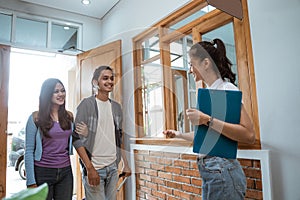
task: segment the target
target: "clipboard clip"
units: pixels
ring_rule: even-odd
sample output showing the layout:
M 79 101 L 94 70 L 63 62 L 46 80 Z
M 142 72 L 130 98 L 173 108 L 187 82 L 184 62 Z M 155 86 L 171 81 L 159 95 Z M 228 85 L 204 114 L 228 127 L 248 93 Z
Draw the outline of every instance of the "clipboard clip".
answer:
M 129 177 L 125 177 L 123 180 L 119 185 L 117 189 L 118 192 L 122 187 L 128 178 Z M 126 176 L 125 175 L 124 171 L 123 173 L 119 174 L 119 178 L 124 177 L 122 176 Z

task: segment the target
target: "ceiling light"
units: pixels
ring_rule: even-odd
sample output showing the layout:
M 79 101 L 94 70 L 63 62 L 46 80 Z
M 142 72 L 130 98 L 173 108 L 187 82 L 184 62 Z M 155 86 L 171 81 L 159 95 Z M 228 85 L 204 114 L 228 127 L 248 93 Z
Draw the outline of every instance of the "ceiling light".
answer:
M 81 2 L 83 3 L 81 4 L 88 5 L 91 3 L 90 0 L 82 0 Z

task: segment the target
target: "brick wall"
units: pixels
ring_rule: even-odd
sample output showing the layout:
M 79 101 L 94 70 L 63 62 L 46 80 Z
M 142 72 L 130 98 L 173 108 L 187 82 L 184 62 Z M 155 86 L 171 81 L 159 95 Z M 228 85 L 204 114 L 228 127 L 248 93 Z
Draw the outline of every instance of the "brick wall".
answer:
M 197 167 L 196 159 L 196 155 L 176 153 L 171 153 L 158 151 L 142 150 L 134 150 L 136 178 L 136 200 L 160 200 L 164 199 L 171 200 L 180 200 L 184 199 L 191 200 L 201 200 L 201 190 L 202 180 Z M 239 159 L 247 178 L 247 185 L 246 200 L 250 200 L 263 199 L 261 173 L 260 160 Z

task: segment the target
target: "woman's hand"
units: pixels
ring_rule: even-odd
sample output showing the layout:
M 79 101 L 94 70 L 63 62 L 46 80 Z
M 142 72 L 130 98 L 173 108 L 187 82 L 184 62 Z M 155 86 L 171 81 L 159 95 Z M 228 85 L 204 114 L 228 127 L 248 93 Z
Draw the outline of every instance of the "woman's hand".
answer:
M 31 184 L 33 185 L 28 185 L 27 188 L 34 188 L 38 187 L 37 184 Z
M 76 124 L 76 128 L 75 128 L 77 133 L 84 136 L 85 137 L 87 137 L 88 133 L 88 126 L 83 122 L 78 123 Z
M 204 124 L 207 125 L 208 120 L 209 122 L 210 116 L 206 114 L 205 114 L 202 112 L 196 109 L 187 109 L 186 112 L 187 117 L 191 122 L 194 125 L 200 125 Z
M 165 130 L 164 132 L 163 130 L 163 134 L 167 137 L 165 138 L 173 138 L 178 137 L 179 138 L 181 134 L 179 131 L 173 130 Z

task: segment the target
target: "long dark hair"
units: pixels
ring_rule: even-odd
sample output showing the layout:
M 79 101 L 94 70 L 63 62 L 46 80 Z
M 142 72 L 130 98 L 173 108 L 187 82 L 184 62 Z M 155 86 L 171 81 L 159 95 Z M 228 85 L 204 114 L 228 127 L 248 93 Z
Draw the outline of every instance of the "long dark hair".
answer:
M 39 127 L 42 133 L 45 137 L 50 137 L 48 133 L 50 129 L 51 129 L 53 125 L 53 121 L 51 117 L 52 99 L 53 94 L 57 83 L 61 84 L 64 87 L 63 83 L 58 79 L 54 78 L 49 78 L 44 81 L 41 88 L 39 99 L 39 111 L 37 117 L 35 120 L 36 125 Z M 67 130 L 71 129 L 71 123 L 73 120 L 72 116 L 66 111 L 65 106 L 65 102 L 64 104 L 59 106 L 58 115 L 60 125 L 63 130 Z
M 232 71 L 231 67 L 232 65 L 231 61 L 227 58 L 226 53 L 226 49 L 224 44 L 222 40 L 221 40 L 217 38 L 210 42 L 206 41 L 202 41 L 197 43 L 192 46 L 189 52 L 190 56 L 193 57 L 197 57 L 201 59 L 202 60 L 206 58 L 208 58 L 212 60 L 214 64 L 214 70 L 222 76 L 220 77 L 224 80 L 227 78 L 231 83 L 235 84 L 236 76 Z

